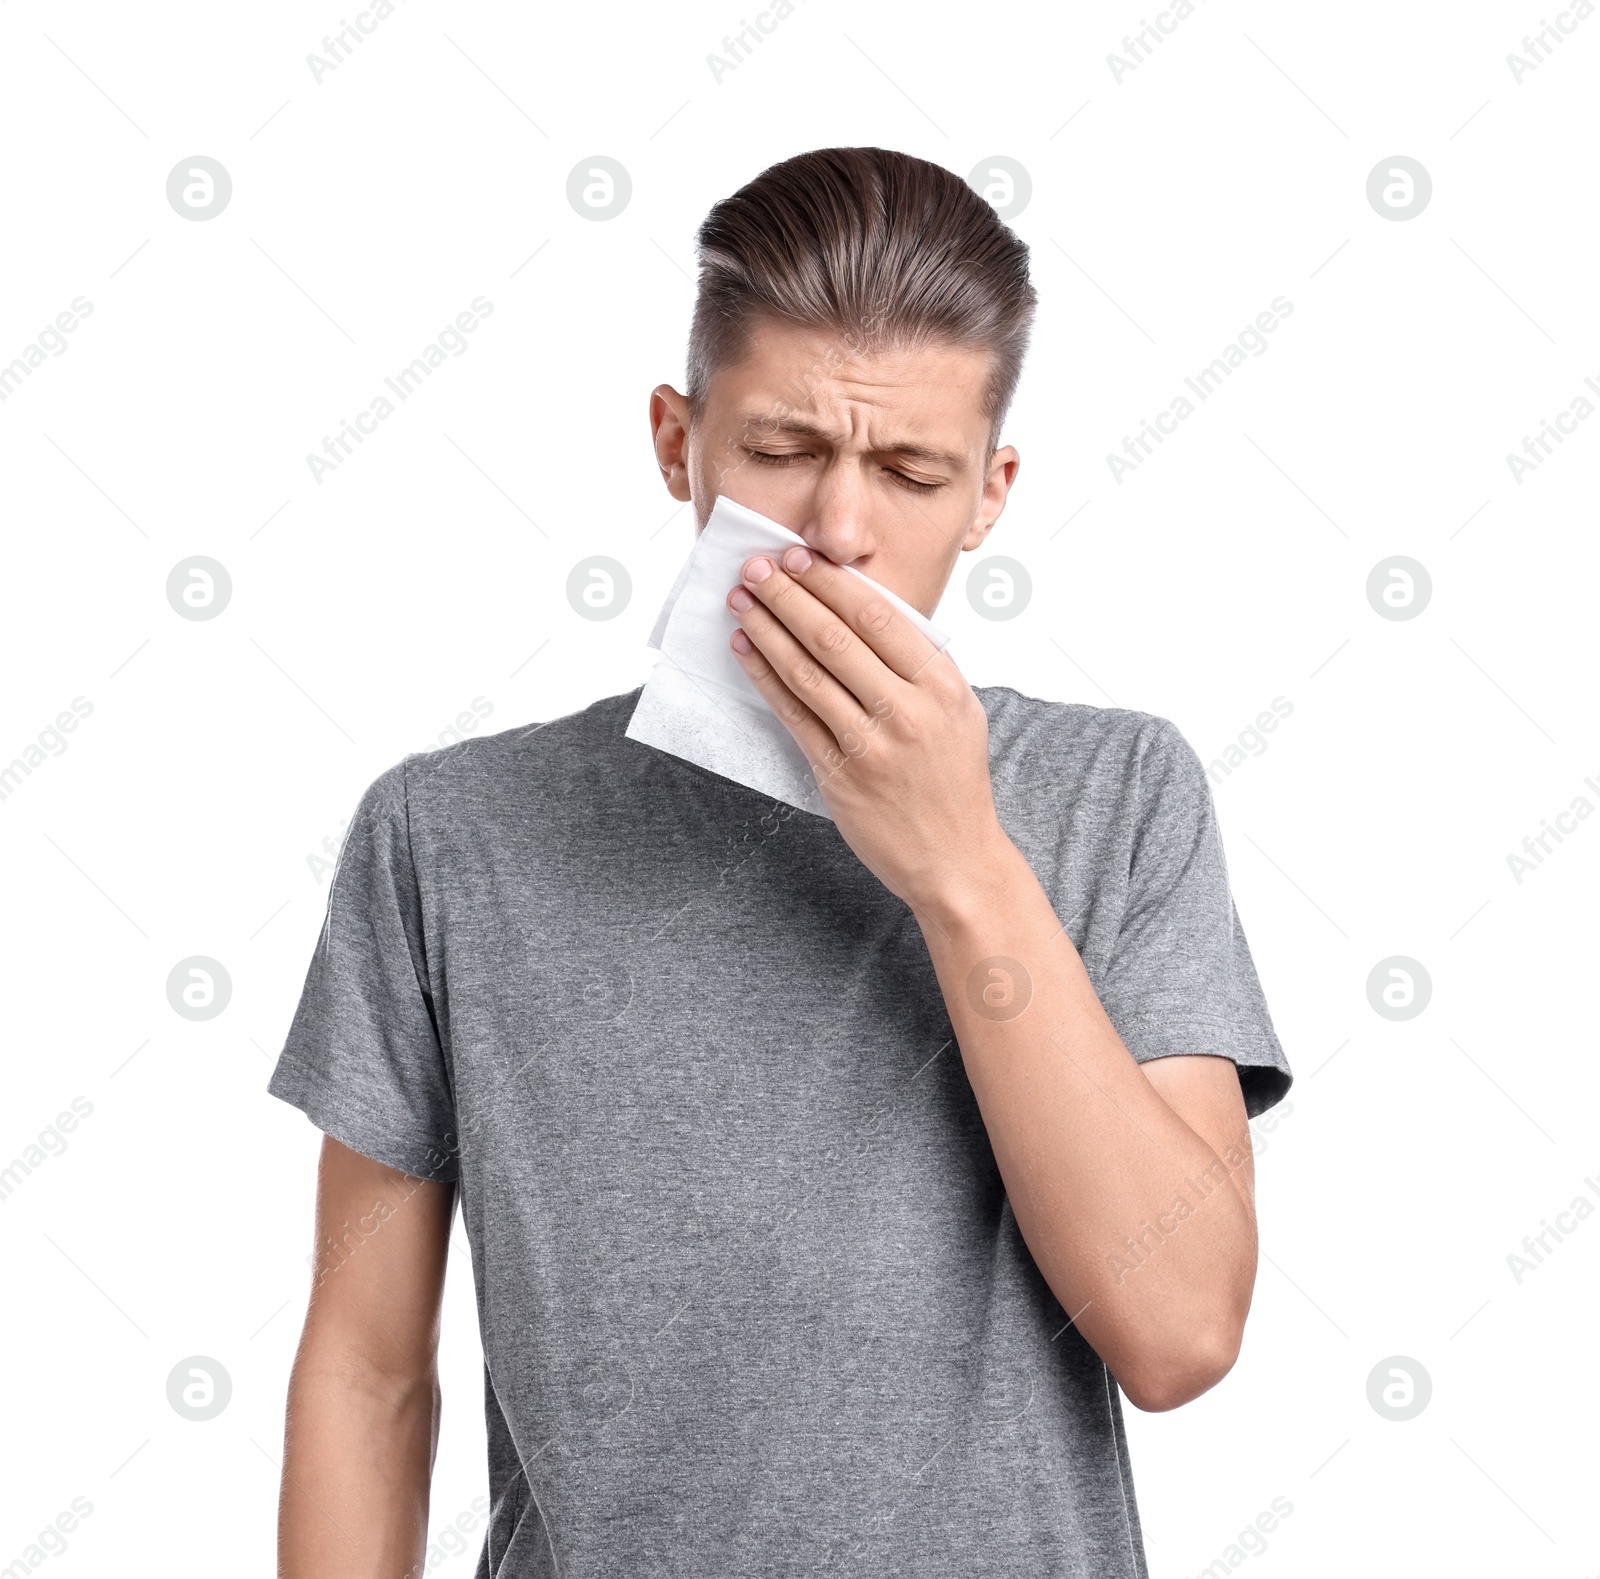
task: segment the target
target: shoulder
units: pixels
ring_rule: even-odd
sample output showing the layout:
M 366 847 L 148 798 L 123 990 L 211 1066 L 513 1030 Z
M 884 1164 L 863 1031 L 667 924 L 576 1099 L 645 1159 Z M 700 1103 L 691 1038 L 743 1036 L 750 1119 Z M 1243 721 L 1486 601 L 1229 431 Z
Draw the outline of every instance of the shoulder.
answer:
M 525 722 L 491 733 L 469 736 L 444 746 L 409 753 L 380 772 L 363 793 L 360 813 L 413 814 L 421 807 L 435 812 L 537 791 L 574 787 L 571 780 L 600 771 L 620 754 L 626 725 L 638 696 L 638 690 L 604 698 L 555 719 Z
M 1063 774 L 1093 783 L 1096 787 L 1138 793 L 1153 778 L 1205 778 L 1198 757 L 1176 724 L 1160 715 L 1134 709 L 1052 701 L 1026 695 L 1009 686 L 975 687 L 989 720 L 991 760 L 995 768 L 1021 780 L 1040 778 L 1053 783 Z

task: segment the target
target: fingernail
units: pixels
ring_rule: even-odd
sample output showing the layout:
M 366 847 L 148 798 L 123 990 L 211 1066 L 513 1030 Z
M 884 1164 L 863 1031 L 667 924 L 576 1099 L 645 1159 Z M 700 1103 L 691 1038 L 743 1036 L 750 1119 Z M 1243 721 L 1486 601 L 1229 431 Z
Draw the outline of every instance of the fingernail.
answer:
M 731 643 L 736 652 L 746 655 L 753 651 L 753 645 L 745 632 L 736 629 L 731 638 Z
M 741 587 L 734 590 L 728 601 L 731 608 L 740 613 L 747 611 L 754 606 L 755 601 L 752 595 Z
M 810 567 L 813 561 L 812 556 L 807 549 L 800 547 L 793 547 L 785 555 L 783 561 L 784 566 L 787 570 L 797 573 L 802 573 Z
M 744 571 L 744 579 L 754 584 L 765 580 L 772 574 L 773 568 L 769 560 L 762 557 L 756 557 L 747 564 Z

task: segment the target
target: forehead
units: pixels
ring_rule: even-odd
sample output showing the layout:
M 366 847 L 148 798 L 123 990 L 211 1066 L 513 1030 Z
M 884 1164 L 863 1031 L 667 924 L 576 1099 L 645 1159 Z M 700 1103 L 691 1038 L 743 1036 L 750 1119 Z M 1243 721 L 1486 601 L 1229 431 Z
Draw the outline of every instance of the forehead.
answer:
M 981 403 L 993 360 L 988 350 L 939 342 L 912 349 L 861 350 L 842 334 L 761 318 L 751 327 L 746 358 L 719 371 L 709 391 L 712 404 L 737 420 L 762 419 L 774 427 L 891 426 L 897 431 L 964 450 L 988 431 Z

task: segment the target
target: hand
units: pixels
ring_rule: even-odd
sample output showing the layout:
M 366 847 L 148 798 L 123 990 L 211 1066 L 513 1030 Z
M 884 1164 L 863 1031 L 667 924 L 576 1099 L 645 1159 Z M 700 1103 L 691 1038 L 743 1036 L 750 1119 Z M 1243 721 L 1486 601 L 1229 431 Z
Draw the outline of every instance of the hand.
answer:
M 742 622 L 730 641 L 744 671 L 803 751 L 841 835 L 873 874 L 919 915 L 939 916 L 981 891 L 1014 850 L 1000 826 L 993 803 L 988 758 L 987 719 L 982 705 L 951 658 L 859 577 L 812 550 L 793 547 L 778 562 L 764 554 L 745 561 L 742 584 L 729 594 L 728 605 Z

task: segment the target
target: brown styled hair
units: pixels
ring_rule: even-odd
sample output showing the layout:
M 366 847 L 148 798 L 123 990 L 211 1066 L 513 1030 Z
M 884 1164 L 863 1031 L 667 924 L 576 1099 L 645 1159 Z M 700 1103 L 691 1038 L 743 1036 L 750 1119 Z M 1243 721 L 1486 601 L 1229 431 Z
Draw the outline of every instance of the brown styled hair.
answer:
M 989 348 L 994 358 L 983 401 L 992 454 L 1019 378 L 1038 297 L 1028 277 L 1029 249 L 970 185 L 944 167 L 897 151 L 863 147 L 815 150 L 775 164 L 713 207 L 696 234 L 700 275 L 688 349 L 687 396 L 693 420 L 699 420 L 713 374 L 744 359 L 752 323 L 761 315 L 838 333 L 851 354 L 942 343 Z

